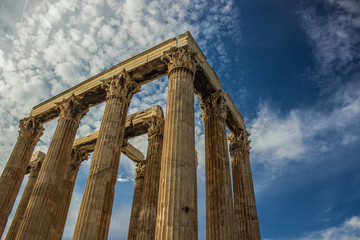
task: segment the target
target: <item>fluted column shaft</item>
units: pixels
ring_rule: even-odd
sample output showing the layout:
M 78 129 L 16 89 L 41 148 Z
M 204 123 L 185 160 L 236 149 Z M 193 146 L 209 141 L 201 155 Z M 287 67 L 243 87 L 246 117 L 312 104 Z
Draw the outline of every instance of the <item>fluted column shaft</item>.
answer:
M 27 168 L 30 168 L 30 172 L 28 180 L 23 193 L 20 201 L 14 216 L 12 220 L 11 225 L 8 232 L 7 231 L 6 240 L 11 240 L 15 239 L 16 236 L 24 215 L 27 206 L 34 187 L 39 173 L 44 156 L 41 156 L 36 159 L 30 162 L 30 166 Z
M 178 49 L 171 49 L 161 58 L 167 62 L 169 71 L 169 82 L 164 133 L 164 137 L 162 154 L 159 193 L 155 239 L 159 240 L 198 239 L 197 224 L 197 212 L 196 171 L 195 150 L 194 109 L 194 85 L 193 81 L 196 64 L 195 65 L 194 56 L 183 48 Z
M 206 199 L 206 239 L 210 240 L 221 239 L 235 239 L 234 211 L 232 194 L 230 165 L 228 155 L 228 151 L 226 135 L 226 107 L 221 92 L 215 92 L 209 96 L 201 99 L 201 107 L 203 111 L 202 117 L 203 116 L 205 128 L 205 165 Z
M 17 140 L 16 144 L 4 169 L 0 178 L 0 237 L 2 236 L 4 229 L 20 188 L 21 184 L 26 173 L 27 168 L 29 164 L 30 159 L 35 147 L 43 131 L 42 123 L 41 123 L 33 117 L 29 117 L 20 121 L 19 128 L 20 126 L 19 136 Z
M 243 131 L 240 135 L 232 134 L 228 137 L 230 141 L 229 145 L 230 147 L 230 153 L 232 160 L 233 187 L 234 195 L 234 203 L 237 235 L 239 240 L 260 240 L 260 233 L 257 215 L 255 197 L 250 164 L 249 155 L 249 141 L 247 139 L 248 134 Z
M 149 123 L 148 134 L 148 146 L 147 151 L 145 171 L 144 188 L 141 198 L 141 204 L 139 213 L 139 217 L 137 227 L 137 240 L 151 240 L 155 239 L 155 233 L 157 210 L 159 187 L 160 174 L 161 166 L 161 156 L 163 141 L 164 119 L 160 118 L 154 119 Z
M 55 215 L 51 225 L 50 234 L 48 239 L 55 240 L 61 240 L 65 226 L 72 197 L 73 190 L 75 185 L 76 178 L 82 161 L 86 160 L 88 158 L 89 154 L 87 150 L 82 148 L 74 149 L 73 147 L 71 155 L 71 163 L 68 168 L 62 180 L 60 188 L 61 193 L 60 196 L 55 213 Z
M 135 186 L 133 200 L 131 214 L 129 225 L 128 236 L 128 240 L 134 240 L 136 239 L 137 231 L 137 226 L 140 209 L 141 203 L 141 199 L 142 193 L 144 189 L 144 179 L 145 167 L 146 165 L 144 161 L 142 161 L 137 163 L 136 171 Z
M 115 185 L 120 161 L 120 157 L 124 134 L 126 118 L 129 105 L 133 94 L 139 91 L 140 87 L 125 70 L 119 75 L 104 81 L 103 86 L 107 92 L 107 97 L 105 110 L 101 125 L 90 168 L 88 179 L 86 184 L 80 209 L 73 237 L 74 240 L 93 239 L 107 239 L 110 222 L 115 191 Z
M 59 103 L 60 111 L 60 115 L 56 129 L 54 134 L 34 188 L 32 193 L 22 222 L 19 229 L 16 239 L 48 239 L 51 225 L 60 195 L 60 183 L 59 179 L 62 179 L 70 162 L 70 156 L 72 147 L 79 124 L 80 120 L 87 112 L 88 108 L 79 98 L 72 95 L 69 99 L 65 100 L 61 103 Z

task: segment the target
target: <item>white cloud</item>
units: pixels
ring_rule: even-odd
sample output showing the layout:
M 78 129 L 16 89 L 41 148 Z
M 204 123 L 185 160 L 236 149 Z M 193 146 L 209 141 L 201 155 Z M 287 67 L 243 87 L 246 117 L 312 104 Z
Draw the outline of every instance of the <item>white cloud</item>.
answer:
M 320 152 L 331 151 L 335 146 L 340 145 L 347 146 L 352 144 L 358 140 L 357 135 L 360 131 L 358 123 L 358 119 L 360 119 L 360 83 L 349 83 L 335 94 L 329 102 L 328 106 L 319 106 L 306 109 L 294 109 L 285 114 L 278 111 L 275 107 L 265 104 L 260 105 L 258 115 L 249 125 L 251 143 L 254 162 L 261 162 L 275 168 L 283 166 L 290 161 L 306 160 L 310 156 Z M 329 109 L 326 113 L 323 109 Z
M 253 121 L 250 128 L 253 151 L 256 152 L 262 152 L 266 154 L 272 155 L 272 160 L 287 158 L 295 158 L 304 152 L 305 148 L 301 129 L 302 123 L 296 111 L 292 111 L 285 117 L 281 117 L 280 114 L 271 109 L 267 106 L 261 106 L 257 119 Z
M 358 240 L 360 235 L 360 217 L 356 216 L 350 217 L 352 218 L 347 219 L 341 224 L 340 225 L 321 230 L 302 234 L 303 235 L 302 237 L 294 238 L 288 238 L 286 239 L 295 240 Z M 286 240 L 282 238 L 280 238 L 274 239 L 272 238 L 266 238 L 263 240 Z
M 117 179 L 117 182 L 122 182 L 120 183 L 125 182 L 129 182 L 130 180 L 130 178 L 128 177 L 124 177 L 126 178 L 122 177 L 122 174 L 120 174 Z
M 358 121 L 360 117 L 360 67 L 358 59 L 360 59 L 360 51 L 358 47 L 360 37 L 356 23 L 359 17 L 360 9 L 356 0 L 327 0 L 325 1 L 317 1 L 308 5 L 304 3 L 299 13 L 304 30 L 307 35 L 309 43 L 312 47 L 316 66 L 311 72 L 310 78 L 316 80 L 320 87 L 322 92 L 317 103 L 312 106 L 295 108 L 287 112 L 281 112 L 266 101 L 259 105 L 258 116 L 249 125 L 252 142 L 253 161 L 266 164 L 274 169 L 284 166 L 291 161 L 304 161 L 315 155 L 330 151 L 337 147 L 348 146 L 358 141 L 358 136 L 360 131 Z M 319 11 L 318 5 L 323 7 L 325 11 Z
M 360 235 L 360 217 L 356 216 L 349 218 L 343 224 L 323 230 L 309 233 L 304 237 L 303 237 L 298 240 L 358 240 Z
M 360 58 L 360 51 L 358 44 L 360 41 L 360 35 L 358 31 L 360 26 L 360 8 L 357 0 L 327 0 L 325 1 L 316 1 L 308 6 L 304 6 L 300 12 L 303 28 L 307 34 L 310 44 L 313 48 L 314 54 L 317 64 L 317 68 L 313 69 L 312 74 L 314 79 L 317 80 L 321 87 L 326 90 L 331 89 L 335 89 L 345 82 L 359 79 L 353 79 L 359 72 L 354 70 L 360 67 L 358 59 Z M 319 11 L 316 4 L 321 4 L 325 11 Z

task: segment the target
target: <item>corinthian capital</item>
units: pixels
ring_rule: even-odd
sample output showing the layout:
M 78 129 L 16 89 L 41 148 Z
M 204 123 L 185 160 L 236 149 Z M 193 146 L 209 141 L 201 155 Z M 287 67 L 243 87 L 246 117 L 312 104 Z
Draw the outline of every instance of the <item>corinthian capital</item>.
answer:
M 221 90 L 219 90 L 209 95 L 211 96 L 203 97 L 201 98 L 200 107 L 202 110 L 202 116 L 204 120 L 210 117 L 217 116 L 226 119 L 227 111 L 227 107 L 226 107 L 224 98 L 223 98 Z
M 41 168 L 42 163 L 44 159 L 45 154 L 44 156 L 39 156 L 35 159 L 31 161 L 29 165 L 28 170 L 30 173 L 30 177 L 37 177 L 39 172 Z
M 72 151 L 71 156 L 73 169 L 74 171 L 78 171 L 80 166 L 82 162 L 82 161 L 87 160 L 90 154 L 88 150 L 85 148 L 81 148 L 81 147 L 79 148 L 73 148 Z
M 248 136 L 250 136 L 250 134 L 244 130 L 239 133 L 231 133 L 227 138 L 229 141 L 229 146 L 230 154 L 232 155 L 235 151 L 240 150 L 250 151 L 250 140 L 248 140 Z
M 130 103 L 132 97 L 135 93 L 140 92 L 140 84 L 137 83 L 129 74 L 124 68 L 123 71 L 119 73 L 119 74 L 108 79 L 102 80 L 103 83 L 102 83 L 101 87 L 105 89 L 107 95 L 106 99 L 115 98 L 122 98 L 123 101 Z
M 43 133 L 44 127 L 43 129 L 43 124 L 34 117 L 32 116 L 30 116 L 20 120 L 19 127 L 20 128 L 19 135 L 25 137 L 30 138 L 37 142 L 40 137 Z
M 63 99 L 63 101 L 56 104 L 59 106 L 60 112 L 59 117 L 67 119 L 73 121 L 77 124 L 79 124 L 80 120 L 86 115 L 89 110 L 89 107 L 78 97 L 73 94 L 72 96 L 67 99 Z
M 145 123 L 148 127 L 148 137 L 150 138 L 156 135 L 158 135 L 163 136 L 164 128 L 164 119 L 160 117 L 153 116 L 151 121 L 145 122 Z
M 141 161 L 140 161 L 136 163 L 136 178 L 144 178 L 145 168 L 145 160 Z
M 160 59 L 165 62 L 168 66 L 168 73 L 170 73 L 173 69 L 180 68 L 186 68 L 190 70 L 194 75 L 196 71 L 196 67 L 199 65 L 195 59 L 195 53 L 184 47 L 176 48 L 177 47 L 173 47 L 169 50 L 164 52 Z

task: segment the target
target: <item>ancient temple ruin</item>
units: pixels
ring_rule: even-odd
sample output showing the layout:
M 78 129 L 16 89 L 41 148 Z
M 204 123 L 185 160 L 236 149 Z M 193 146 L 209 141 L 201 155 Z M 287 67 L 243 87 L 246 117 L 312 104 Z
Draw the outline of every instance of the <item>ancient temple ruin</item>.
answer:
M 99 74 L 34 107 L 29 117 L 20 121 L 19 137 L 0 178 L 0 236 L 2 235 L 25 174 L 30 173 L 29 178 L 7 235 L 5 239 L 61 239 L 63 233 L 77 173 L 82 162 L 93 152 L 91 164 L 73 237 L 78 240 L 107 239 L 111 216 L 121 151 L 137 163 L 134 196 L 129 228 L 128 239 L 149 240 L 198 239 L 197 188 L 194 113 L 194 93 L 200 97 L 205 129 L 206 222 L 206 239 L 260 239 L 260 234 L 249 157 L 249 140 L 243 118 L 228 94 L 221 87 L 220 81 L 189 32 L 170 39 Z M 159 105 L 127 116 L 128 110 L 132 97 L 141 90 L 141 86 L 166 75 L 169 80 L 166 117 Z M 87 136 L 75 139 L 80 122 L 91 107 L 106 102 L 100 130 Z M 58 123 L 47 153 L 32 153 L 43 131 L 43 124 L 58 117 Z M 148 134 L 148 149 L 146 157 L 129 143 L 128 139 Z M 226 126 L 232 132 L 226 137 Z M 228 151 L 231 157 L 232 181 Z

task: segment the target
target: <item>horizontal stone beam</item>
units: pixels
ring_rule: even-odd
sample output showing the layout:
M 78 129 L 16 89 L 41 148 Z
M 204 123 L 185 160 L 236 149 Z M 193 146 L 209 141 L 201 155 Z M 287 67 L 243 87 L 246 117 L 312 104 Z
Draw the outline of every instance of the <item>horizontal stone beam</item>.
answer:
M 129 143 L 127 143 L 122 149 L 122 151 L 126 156 L 132 160 L 132 161 L 137 162 L 145 160 L 145 158 L 142 152 Z
M 127 116 L 125 125 L 125 129 L 124 138 L 129 139 L 141 135 L 146 134 L 148 130 L 146 129 L 148 128 L 145 124 L 146 121 L 150 121 L 154 117 L 159 117 L 163 118 L 164 114 L 160 106 L 156 105 L 156 106 L 143 110 Z M 83 147 L 88 146 L 95 145 L 98 135 L 98 130 L 88 135 L 75 139 L 73 147 Z
M 187 32 L 175 38 L 170 39 L 150 49 L 116 65 L 93 77 L 80 83 L 64 92 L 57 95 L 34 107 L 30 115 L 36 117 L 42 122 L 46 122 L 58 117 L 59 111 L 56 104 L 64 99 L 69 97 L 73 94 L 82 97 L 84 102 L 88 104 L 95 105 L 105 101 L 105 92 L 101 87 L 101 80 L 111 77 L 117 74 L 125 68 L 133 79 L 137 82 L 142 85 L 166 75 L 167 73 L 167 67 L 165 63 L 160 60 L 160 56 L 162 56 L 164 51 L 168 50 L 172 47 L 187 47 L 196 53 L 196 57 L 200 64 L 200 69 L 196 72 L 194 84 L 195 93 L 201 96 L 205 96 L 213 92 L 221 89 L 221 84 L 216 74 L 207 61 L 204 55 L 195 41 L 189 32 Z M 245 126 L 243 118 L 227 93 L 225 99 L 229 112 L 227 122 L 229 129 L 233 132 L 240 132 Z
M 101 80 L 109 78 L 120 73 L 125 68 L 126 70 L 134 80 L 142 85 L 157 79 L 167 74 L 167 65 L 160 60 L 160 56 L 167 50 L 172 47 L 179 47 L 187 45 L 187 41 L 186 38 L 176 39 L 177 38 L 172 38 L 154 47 L 116 65 L 100 73 L 53 97 L 34 107 L 30 115 L 36 117 L 41 121 L 46 122 L 58 117 L 59 111 L 56 104 L 64 99 L 69 97 L 73 94 L 82 97 L 85 103 L 95 105 L 105 101 L 105 91 L 101 87 Z
M 146 123 L 157 117 L 164 118 L 164 114 L 162 108 L 157 105 L 156 106 L 140 111 L 130 115 L 126 118 L 124 138 L 129 139 L 140 135 L 147 134 L 148 130 Z M 96 131 L 86 136 L 82 137 L 75 140 L 73 146 L 75 148 L 86 148 L 90 153 L 94 150 L 96 142 L 98 137 L 99 131 Z M 129 143 L 127 143 L 123 148 L 122 152 L 135 162 L 139 161 L 144 160 L 143 154 Z
M 127 143 L 122 149 L 122 151 L 126 156 L 132 160 L 132 161 L 137 162 L 144 160 L 145 160 L 145 158 L 141 151 L 139 150 L 129 143 Z M 44 159 L 46 154 L 40 151 L 34 152 L 31 158 L 30 163 L 33 161 L 39 159 L 37 158 L 41 158 Z M 83 145 L 79 147 L 84 147 L 89 152 L 93 152 L 94 148 L 94 146 L 93 144 L 89 144 L 87 145 Z M 90 139 L 94 136 L 96 136 L 97 138 L 98 132 L 94 132 L 97 134 L 92 133 L 94 134 L 88 139 Z M 30 171 L 30 166 L 29 164 L 26 174 L 28 174 Z M 96 138 L 95 141 L 96 143 Z
M 90 153 L 94 151 L 95 145 L 98 137 L 99 131 L 97 131 L 92 133 L 87 136 L 76 139 L 74 142 L 73 148 L 81 148 L 86 149 L 86 151 Z M 145 158 L 141 151 L 134 147 L 134 146 L 127 142 L 122 148 L 122 153 L 123 153 L 129 158 L 135 162 L 137 162 L 145 159 Z
M 33 153 L 31 158 L 30 161 L 31 162 L 37 160 L 39 158 L 40 158 L 44 159 L 46 154 L 41 151 L 36 151 L 38 152 Z
M 126 139 L 132 138 L 141 135 L 148 133 L 146 122 L 151 121 L 155 117 L 164 118 L 164 114 L 162 108 L 157 105 L 152 107 L 135 113 L 127 116 L 125 127 L 125 133 L 124 135 Z M 95 131 L 87 136 L 81 137 L 74 141 L 73 148 L 86 148 L 88 152 L 93 152 L 95 146 L 99 131 Z M 122 152 L 132 160 L 136 162 L 140 161 L 145 159 L 144 154 L 129 143 L 128 143 L 122 148 Z M 45 158 L 45 153 L 38 151 L 32 154 L 30 162 L 40 157 Z
M 141 151 L 139 150 L 129 143 L 127 143 L 122 149 L 122 151 L 126 156 L 132 160 L 132 161 L 137 162 L 144 160 L 145 160 L 145 158 Z M 31 162 L 40 158 L 44 159 L 46 154 L 40 151 L 36 151 L 32 156 L 30 162 L 31 164 Z M 88 145 L 86 146 L 82 146 L 85 147 L 90 152 L 92 152 L 94 149 L 92 145 Z M 26 173 L 27 175 L 30 171 L 30 164 L 29 166 Z
M 201 63 L 201 70 L 196 73 L 194 84 L 195 92 L 197 94 L 201 97 L 202 96 L 206 96 L 212 93 L 221 89 L 221 84 L 219 79 L 215 72 L 207 61 L 205 56 L 202 52 L 200 48 L 189 32 L 179 36 L 179 38 L 185 35 L 188 41 L 189 48 L 195 52 L 198 59 Z M 226 105 L 229 111 L 227 117 L 226 121 L 227 125 L 231 132 L 239 133 L 243 130 L 246 130 L 243 117 L 240 112 L 235 105 L 228 93 L 222 90 Z

